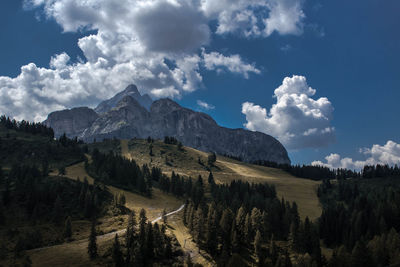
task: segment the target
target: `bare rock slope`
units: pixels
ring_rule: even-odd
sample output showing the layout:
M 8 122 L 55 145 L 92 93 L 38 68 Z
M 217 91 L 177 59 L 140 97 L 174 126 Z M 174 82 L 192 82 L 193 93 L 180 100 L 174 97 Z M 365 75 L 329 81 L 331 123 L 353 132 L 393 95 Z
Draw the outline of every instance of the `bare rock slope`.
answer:
M 146 106 L 138 101 L 140 94 L 135 92 L 135 97 L 129 94 L 123 94 L 122 98 L 118 96 L 118 103 L 109 100 L 108 111 L 98 113 L 88 108 L 72 112 L 74 109 L 51 113 L 44 123 L 54 129 L 56 136 L 66 133 L 70 137 L 77 137 L 86 141 L 100 140 L 106 138 L 118 138 L 127 139 L 136 137 L 146 139 L 149 135 L 153 138 L 162 139 L 166 136 L 174 136 L 185 145 L 207 152 L 212 151 L 218 154 L 240 157 L 245 161 L 265 160 L 281 163 L 290 163 L 287 151 L 279 141 L 272 137 L 263 133 L 250 131 L 243 129 L 231 129 L 219 126 L 209 115 L 182 107 L 177 103 L 169 99 L 161 99 L 153 102 L 148 110 Z

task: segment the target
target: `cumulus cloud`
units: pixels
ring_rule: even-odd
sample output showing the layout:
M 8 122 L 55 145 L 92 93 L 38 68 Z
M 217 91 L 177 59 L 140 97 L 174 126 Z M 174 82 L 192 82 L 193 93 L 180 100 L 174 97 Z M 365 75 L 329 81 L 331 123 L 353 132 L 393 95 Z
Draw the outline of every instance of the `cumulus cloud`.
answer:
M 294 76 L 284 78 L 282 85 L 275 89 L 274 96 L 277 101 L 268 112 L 265 108 L 250 102 L 246 102 L 242 104 L 242 113 L 246 115 L 246 120 L 245 127 L 250 130 L 263 132 L 271 135 L 275 137 L 285 145 L 288 149 L 297 149 L 310 147 L 314 148 L 324 146 L 334 141 L 335 137 L 335 129 L 330 124 L 332 117 L 333 107 L 329 100 L 325 97 L 314 99 L 316 91 L 308 85 L 305 76 Z
M 274 32 L 284 35 L 291 34 L 300 35 L 303 31 L 305 15 L 303 11 L 303 0 L 221 0 L 217 1 L 213 0 L 201 0 L 202 8 L 206 16 L 216 19 L 218 23 L 217 34 L 223 34 L 239 32 L 248 37 L 265 37 L 270 35 Z
M 268 36 L 272 34 L 275 31 L 283 35 L 291 34 L 298 35 L 302 34 L 304 25 L 303 22 L 305 15 L 302 9 L 302 1 L 294 0 L 272 0 L 269 4 L 270 10 L 271 10 L 268 18 L 264 19 L 265 28 L 264 33 Z
M 400 165 L 400 145 L 393 141 L 389 140 L 385 145 L 374 144 L 371 148 L 366 148 L 360 149 L 360 153 L 367 157 L 363 160 L 354 160 L 348 157 L 343 158 L 338 154 L 331 154 L 325 157 L 326 162 L 318 161 L 312 162 L 312 165 L 329 167 L 333 169 L 338 168 L 343 168 L 355 170 L 360 170 L 366 165 L 387 164 L 393 166 L 396 164 Z
M 275 0 L 264 1 L 258 0 L 223 0 L 219 1 L 199 0 L 126 0 L 123 5 L 120 0 L 25 0 L 25 7 L 31 9 L 42 8 L 47 18 L 55 20 L 65 32 L 89 33 L 78 40 L 78 45 L 84 55 L 85 59 L 73 64 L 69 55 L 65 53 L 55 55 L 50 59 L 49 68 L 39 68 L 33 63 L 21 67 L 21 73 L 15 78 L 0 76 L 0 111 L 17 119 L 43 120 L 50 111 L 82 105 L 93 106 L 103 99 L 110 97 L 130 83 L 135 83 L 143 93 L 148 93 L 155 97 L 171 97 L 178 98 L 202 86 L 202 70 L 238 73 L 247 79 L 250 74 L 259 74 L 260 70 L 253 64 L 246 63 L 240 55 L 223 55 L 215 51 L 206 52 L 205 48 L 211 41 L 212 33 L 209 24 L 214 20 L 219 24 L 215 34 L 237 33 L 252 36 L 266 37 L 274 31 L 280 34 L 300 34 L 304 16 L 300 16 L 302 7 L 302 0 L 285 0 L 285 4 L 274 3 Z
M 217 52 L 212 52 L 208 54 L 203 51 L 204 63 L 206 69 L 210 70 L 214 70 L 221 71 L 223 67 L 227 69 L 231 72 L 241 74 L 247 79 L 249 78 L 249 73 L 261 74 L 260 70 L 256 68 L 254 63 L 252 64 L 248 64 L 244 63 L 239 55 L 225 56 Z
M 208 110 L 215 109 L 215 106 L 212 105 L 205 102 L 201 100 L 197 100 L 197 105 L 202 108 Z

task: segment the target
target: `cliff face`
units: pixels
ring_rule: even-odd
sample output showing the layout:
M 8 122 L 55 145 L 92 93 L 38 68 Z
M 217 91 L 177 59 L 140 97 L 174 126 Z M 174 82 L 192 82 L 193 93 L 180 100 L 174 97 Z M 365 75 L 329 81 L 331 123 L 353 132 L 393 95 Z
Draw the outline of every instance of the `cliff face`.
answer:
M 86 141 L 100 140 L 104 138 L 122 138 L 127 139 L 135 137 L 142 138 L 153 137 L 161 140 L 166 136 L 174 136 L 185 145 L 207 152 L 212 151 L 217 153 L 240 157 L 245 161 L 264 160 L 282 163 L 291 163 L 287 152 L 281 143 L 271 136 L 258 132 L 254 132 L 242 129 L 230 129 L 219 126 L 209 115 L 182 107 L 171 99 L 161 99 L 152 103 L 149 109 L 130 95 L 124 95 L 109 111 L 99 114 L 88 108 L 78 108 L 79 112 L 71 112 L 75 109 L 51 113 L 45 123 L 54 129 L 56 136 L 60 135 L 65 131 L 69 137 L 75 136 Z
M 94 121 L 99 117 L 97 113 L 93 110 L 89 108 L 85 107 L 79 107 L 71 109 L 68 110 L 56 111 L 49 114 L 47 119 L 43 123 L 47 126 L 52 127 L 57 137 L 65 133 L 69 137 L 81 136 L 86 129 L 91 126 Z

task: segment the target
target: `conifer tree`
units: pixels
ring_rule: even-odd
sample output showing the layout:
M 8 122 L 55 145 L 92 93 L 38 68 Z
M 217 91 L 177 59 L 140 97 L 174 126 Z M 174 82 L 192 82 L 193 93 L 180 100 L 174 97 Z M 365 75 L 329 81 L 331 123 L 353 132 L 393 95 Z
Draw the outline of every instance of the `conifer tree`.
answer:
M 370 251 L 368 249 L 363 241 L 357 241 L 357 242 L 352 252 L 351 259 L 351 266 L 356 267 L 365 267 L 374 266 Z
M 252 243 L 253 239 L 253 233 L 251 219 L 250 214 L 247 214 L 246 216 L 244 230 L 244 237 L 245 239 L 243 240 L 245 245 L 248 244 Z
M 88 248 L 88 252 L 90 259 L 93 259 L 97 257 L 98 256 L 97 251 L 97 240 L 95 224 L 96 224 L 94 219 L 91 226 L 91 232 L 90 232 Z
M 256 234 L 254 240 L 254 251 L 257 258 L 257 260 L 260 266 L 262 264 L 264 259 L 263 258 L 263 254 L 261 248 L 262 238 L 261 233 L 258 229 L 256 232 Z
M 162 214 L 162 219 L 164 224 L 167 224 L 167 215 L 166 217 L 167 214 L 165 209 L 164 207 Z
M 141 209 L 139 216 L 139 239 L 138 241 L 141 255 L 144 257 L 147 255 L 146 246 L 147 237 L 146 228 L 147 222 L 146 211 L 143 209 Z M 144 259 L 143 257 L 143 261 L 145 261 L 145 257 Z
M 263 229 L 262 228 L 263 218 L 261 212 L 258 208 L 254 207 L 251 212 L 251 222 L 253 231 L 255 231 L 256 233 L 257 230 L 261 232 L 262 232 Z
M 194 237 L 196 241 L 200 248 L 201 243 L 203 239 L 204 233 L 204 215 L 202 209 L 199 207 L 196 212 L 195 214 L 194 229 Z
M 214 174 L 210 171 L 208 178 L 208 182 L 210 185 L 215 183 L 213 175 Z
M 66 170 L 65 166 L 61 166 L 60 168 L 59 166 L 58 172 L 60 176 L 62 176 L 66 175 Z
M 87 192 L 85 196 L 85 203 L 84 210 L 84 214 L 86 218 L 90 218 L 93 214 L 92 195 L 90 191 L 91 190 L 87 190 Z
M 206 230 L 205 242 L 208 250 L 209 251 L 211 255 L 215 255 L 217 252 L 218 241 L 216 237 L 217 235 L 217 213 L 216 208 L 214 203 L 213 203 L 209 206 L 206 224 L 207 225 Z
M 163 253 L 164 241 L 162 237 L 162 234 L 159 227 L 158 223 L 156 222 L 153 227 L 153 237 L 154 251 L 155 257 L 159 257 L 162 256 Z
M 229 209 L 225 209 L 222 214 L 219 224 L 222 234 L 222 247 L 223 253 L 225 249 L 225 254 L 229 255 L 231 247 L 231 240 L 232 224 L 234 224 L 233 215 L 232 211 Z
M 124 266 L 124 262 L 122 253 L 118 237 L 118 234 L 115 235 L 113 246 L 112 249 L 112 257 L 114 264 L 115 267 L 122 267 Z
M 153 231 L 153 227 L 152 223 L 148 223 L 147 225 L 146 234 L 146 243 L 145 247 L 146 249 L 146 253 L 147 259 L 152 259 L 154 256 L 154 246 Z
M 185 261 L 186 267 L 193 267 L 194 266 L 191 258 L 189 253 L 188 253 Z
M 56 224 L 60 224 L 62 222 L 63 218 L 63 211 L 62 202 L 60 196 L 57 196 L 57 197 L 54 203 L 53 210 L 53 220 Z
M 68 239 L 71 238 L 72 234 L 71 218 L 69 215 L 65 221 L 64 230 L 64 237 Z
M 137 225 L 135 212 L 133 209 L 128 218 L 128 221 L 126 233 L 126 247 L 129 249 L 133 245 L 134 239 L 136 236 L 136 227 Z
M 188 208 L 189 204 L 188 200 L 186 200 L 183 213 L 183 221 L 184 225 L 187 225 Z
M 244 207 L 242 206 L 241 206 L 238 211 L 235 220 L 236 232 L 238 244 L 237 243 L 239 251 L 240 250 L 242 241 L 245 239 L 245 234 L 246 216 L 246 212 Z

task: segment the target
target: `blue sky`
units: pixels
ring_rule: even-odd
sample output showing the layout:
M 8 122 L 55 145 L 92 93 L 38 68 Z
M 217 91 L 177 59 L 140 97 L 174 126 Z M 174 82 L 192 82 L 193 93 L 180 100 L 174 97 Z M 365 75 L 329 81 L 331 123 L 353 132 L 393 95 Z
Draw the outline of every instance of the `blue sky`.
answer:
M 137 83 L 142 92 L 151 93 L 154 98 L 167 96 L 175 98 L 181 105 L 208 113 L 221 125 L 234 128 L 244 127 L 269 133 L 287 145 L 293 163 L 310 163 L 316 159 L 329 166 L 357 168 L 361 163 L 397 163 L 400 158 L 400 125 L 399 121 L 400 107 L 397 103 L 400 96 L 400 33 L 400 2 L 395 0 L 316 1 L 284 0 L 278 15 L 287 12 L 290 18 L 299 18 L 284 25 L 275 23 L 273 11 L 279 5 L 274 1 L 254 1 L 253 7 L 236 0 L 238 10 L 231 9 L 230 20 L 222 20 L 223 8 L 211 5 L 202 7 L 202 12 L 190 1 L 176 1 L 183 5 L 161 8 L 150 6 L 140 15 L 129 15 L 114 24 L 87 11 L 71 0 L 59 0 L 61 8 L 57 9 L 48 1 L 31 1 L 23 9 L 23 1 L 8 0 L 0 2 L 0 77 L 0 112 L 20 118 L 33 114 L 36 109 L 40 110 L 36 116 L 27 119 L 39 119 L 52 110 L 80 105 L 93 105 L 123 88 L 128 81 Z M 328 98 L 320 111 L 329 118 L 325 120 L 287 114 L 291 109 L 282 109 L 275 118 L 286 118 L 291 123 L 297 118 L 299 123 L 317 131 L 311 139 L 296 136 L 289 140 L 282 135 L 288 131 L 300 136 L 295 127 L 280 128 L 270 117 L 261 121 L 250 118 L 259 115 L 263 107 L 268 112 L 278 100 L 273 91 L 282 85 L 285 77 L 291 78 L 298 74 L 307 80 L 289 80 L 299 85 L 315 89 L 315 93 L 306 94 L 309 99 Z M 167 43 L 157 34 L 157 19 L 171 15 L 188 21 L 188 27 L 168 32 L 167 41 L 178 40 L 170 47 L 153 45 Z M 257 18 L 256 26 L 263 30 L 272 29 L 272 33 L 245 33 L 249 24 L 239 24 L 231 18 L 244 8 Z M 116 71 L 115 80 L 82 79 L 99 72 L 99 55 L 107 60 L 103 65 Z M 156 61 L 163 57 L 174 62 L 185 78 L 176 78 L 178 74 L 162 65 L 156 67 L 145 60 L 150 58 Z M 122 26 L 132 23 L 140 45 L 118 40 L 130 35 Z M 144 79 L 143 68 L 154 74 L 166 73 L 165 84 L 157 80 Z M 128 62 L 135 67 L 124 72 L 114 66 Z M 111 48 L 100 52 L 111 38 L 118 50 L 110 52 Z M 13 100 L 12 90 L 22 95 L 14 106 L 8 103 Z M 80 86 L 94 87 L 89 90 L 74 91 L 75 98 L 68 93 Z M 206 109 L 198 106 L 198 100 L 211 104 L 215 109 Z M 100 7 L 111 14 L 119 8 L 110 5 Z M 57 72 L 64 80 L 51 81 L 52 71 Z M 241 108 L 245 102 L 252 103 L 246 114 Z M 24 97 L 31 99 L 33 93 L 36 102 L 26 105 Z M 98 50 L 93 49 L 93 39 L 102 44 Z M 65 79 L 80 78 L 79 86 Z M 57 59 L 56 55 L 63 55 L 50 67 L 50 58 Z M 281 90 L 285 96 L 290 89 L 285 85 Z M 195 37 L 181 38 L 194 31 Z M 233 55 L 239 55 L 240 61 L 232 61 Z M 333 129 L 329 134 L 323 133 L 324 128 Z M 332 153 L 337 153 L 326 161 L 324 157 Z M 161 0 L 157 0 L 159 6 L 168 5 Z M 79 39 L 84 39 L 84 45 L 78 45 Z M 154 28 L 148 25 L 148 21 L 154 22 Z M 46 97 L 56 91 L 54 98 Z M 34 62 L 22 71 L 21 67 Z M 348 156 L 352 161 L 341 161 Z M 142 54 L 130 50 L 140 51 L 145 48 Z M 110 34 L 105 38 L 100 33 Z M 30 93 L 30 88 L 38 88 Z M 89 40 L 88 35 L 96 36 Z

